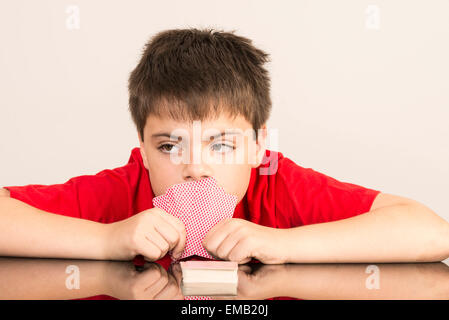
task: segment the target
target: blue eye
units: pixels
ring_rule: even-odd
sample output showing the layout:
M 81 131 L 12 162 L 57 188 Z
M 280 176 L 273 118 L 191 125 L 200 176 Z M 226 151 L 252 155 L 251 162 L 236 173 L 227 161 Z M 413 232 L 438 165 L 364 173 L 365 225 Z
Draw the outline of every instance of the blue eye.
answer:
M 222 143 L 219 143 L 212 145 L 213 152 L 214 151 L 221 153 L 224 153 L 229 152 L 235 150 L 235 147 L 227 144 Z

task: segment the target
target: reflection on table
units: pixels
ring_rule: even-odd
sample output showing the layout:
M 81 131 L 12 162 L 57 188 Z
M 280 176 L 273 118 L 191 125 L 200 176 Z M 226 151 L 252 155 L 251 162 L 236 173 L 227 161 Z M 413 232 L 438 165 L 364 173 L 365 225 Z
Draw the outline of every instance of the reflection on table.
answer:
M 290 264 L 278 265 L 248 264 L 239 266 L 238 275 L 237 295 L 225 296 L 183 296 L 182 272 L 178 264 L 172 264 L 167 270 L 157 263 L 148 263 L 138 268 L 131 262 L 87 260 L 43 259 L 0 257 L 0 299 L 139 299 L 152 300 L 193 299 L 197 298 L 214 299 L 269 299 L 283 297 L 299 299 L 449 299 L 449 266 L 443 262 L 431 263 L 377 264 Z

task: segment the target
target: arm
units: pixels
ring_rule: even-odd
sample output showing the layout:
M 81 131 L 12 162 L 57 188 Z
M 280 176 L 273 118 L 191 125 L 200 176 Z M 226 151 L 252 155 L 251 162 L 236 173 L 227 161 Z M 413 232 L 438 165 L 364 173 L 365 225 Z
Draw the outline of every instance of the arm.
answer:
M 449 223 L 437 215 L 433 211 L 421 204 L 413 200 L 405 202 L 401 201 L 395 203 L 390 201 L 378 201 L 374 202 L 369 212 L 344 219 L 328 222 L 312 224 L 288 229 L 277 229 L 259 225 L 240 219 L 227 219 L 217 224 L 206 236 L 203 243 L 208 252 L 219 258 L 245 263 L 254 258 L 266 264 L 293 263 L 350 263 L 373 262 L 426 262 L 441 261 L 449 257 Z
M 8 197 L 4 191 L 0 198 L 0 256 L 15 256 L 30 257 L 110 260 L 130 260 L 141 253 L 147 260 L 153 261 L 164 257 L 168 251 L 173 250 L 174 255 L 181 254 L 184 248 L 186 237 L 185 227 L 181 221 L 158 208 L 154 208 L 143 211 L 127 219 L 108 224 L 50 213 L 36 208 L 18 200 Z
M 0 197 L 0 255 L 7 256 L 41 257 L 66 258 L 95 259 L 106 259 L 106 225 L 92 221 L 59 215 L 40 210 L 18 200 L 9 197 L 9 192 L 3 188 Z
M 392 205 L 376 208 L 364 214 L 342 220 L 299 227 L 285 230 L 285 239 L 289 245 L 288 262 L 313 262 L 317 263 L 326 262 L 350 263 L 361 262 L 425 262 L 440 261 L 449 257 L 449 223 L 437 215 L 430 209 L 416 202 Z

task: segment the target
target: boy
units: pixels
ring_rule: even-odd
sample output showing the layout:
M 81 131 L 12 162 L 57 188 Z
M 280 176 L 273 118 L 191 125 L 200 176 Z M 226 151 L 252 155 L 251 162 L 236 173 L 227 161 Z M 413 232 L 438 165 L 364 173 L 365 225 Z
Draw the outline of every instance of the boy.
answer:
M 140 254 L 148 261 L 161 260 L 170 250 L 175 257 L 179 257 L 185 245 L 186 237 L 185 227 L 179 219 L 152 205 L 152 198 L 163 194 L 170 185 L 214 177 L 227 193 L 237 196 L 238 204 L 231 219 L 222 220 L 209 231 L 202 243 L 209 253 L 217 258 L 245 263 L 254 258 L 266 264 L 314 262 L 384 262 L 439 261 L 449 257 L 449 224 L 427 207 L 413 200 L 339 181 L 308 168 L 302 168 L 280 153 L 265 150 L 266 124 L 271 108 L 269 77 L 262 64 L 268 61 L 268 55 L 253 46 L 250 40 L 231 33 L 208 30 L 186 29 L 161 32 L 151 39 L 129 80 L 129 101 L 131 114 L 137 128 L 140 147 L 133 149 L 128 164 L 113 170 L 105 170 L 95 175 L 75 177 L 63 184 L 5 187 L 0 198 L 0 255 L 13 255 L 39 257 L 129 260 Z M 199 119 L 202 131 L 215 133 L 201 136 L 200 142 L 192 138 Z M 245 161 L 232 161 L 238 154 Z M 241 134 L 253 130 L 254 135 Z M 232 159 L 224 164 L 223 158 Z M 176 157 L 187 161 L 174 161 Z

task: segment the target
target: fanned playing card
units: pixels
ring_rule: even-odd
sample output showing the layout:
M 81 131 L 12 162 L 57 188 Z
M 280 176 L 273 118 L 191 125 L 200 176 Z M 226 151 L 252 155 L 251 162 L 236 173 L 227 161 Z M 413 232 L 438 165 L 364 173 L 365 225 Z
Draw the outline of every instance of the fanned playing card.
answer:
M 238 200 L 237 196 L 225 193 L 224 189 L 218 185 L 214 177 L 211 177 L 203 179 L 174 185 L 167 189 L 166 194 L 153 198 L 153 205 L 180 219 L 185 224 L 187 236 L 185 248 L 179 259 L 182 259 L 194 255 L 212 259 L 214 258 L 209 255 L 202 245 L 202 241 L 209 230 L 223 219 L 232 218 Z

